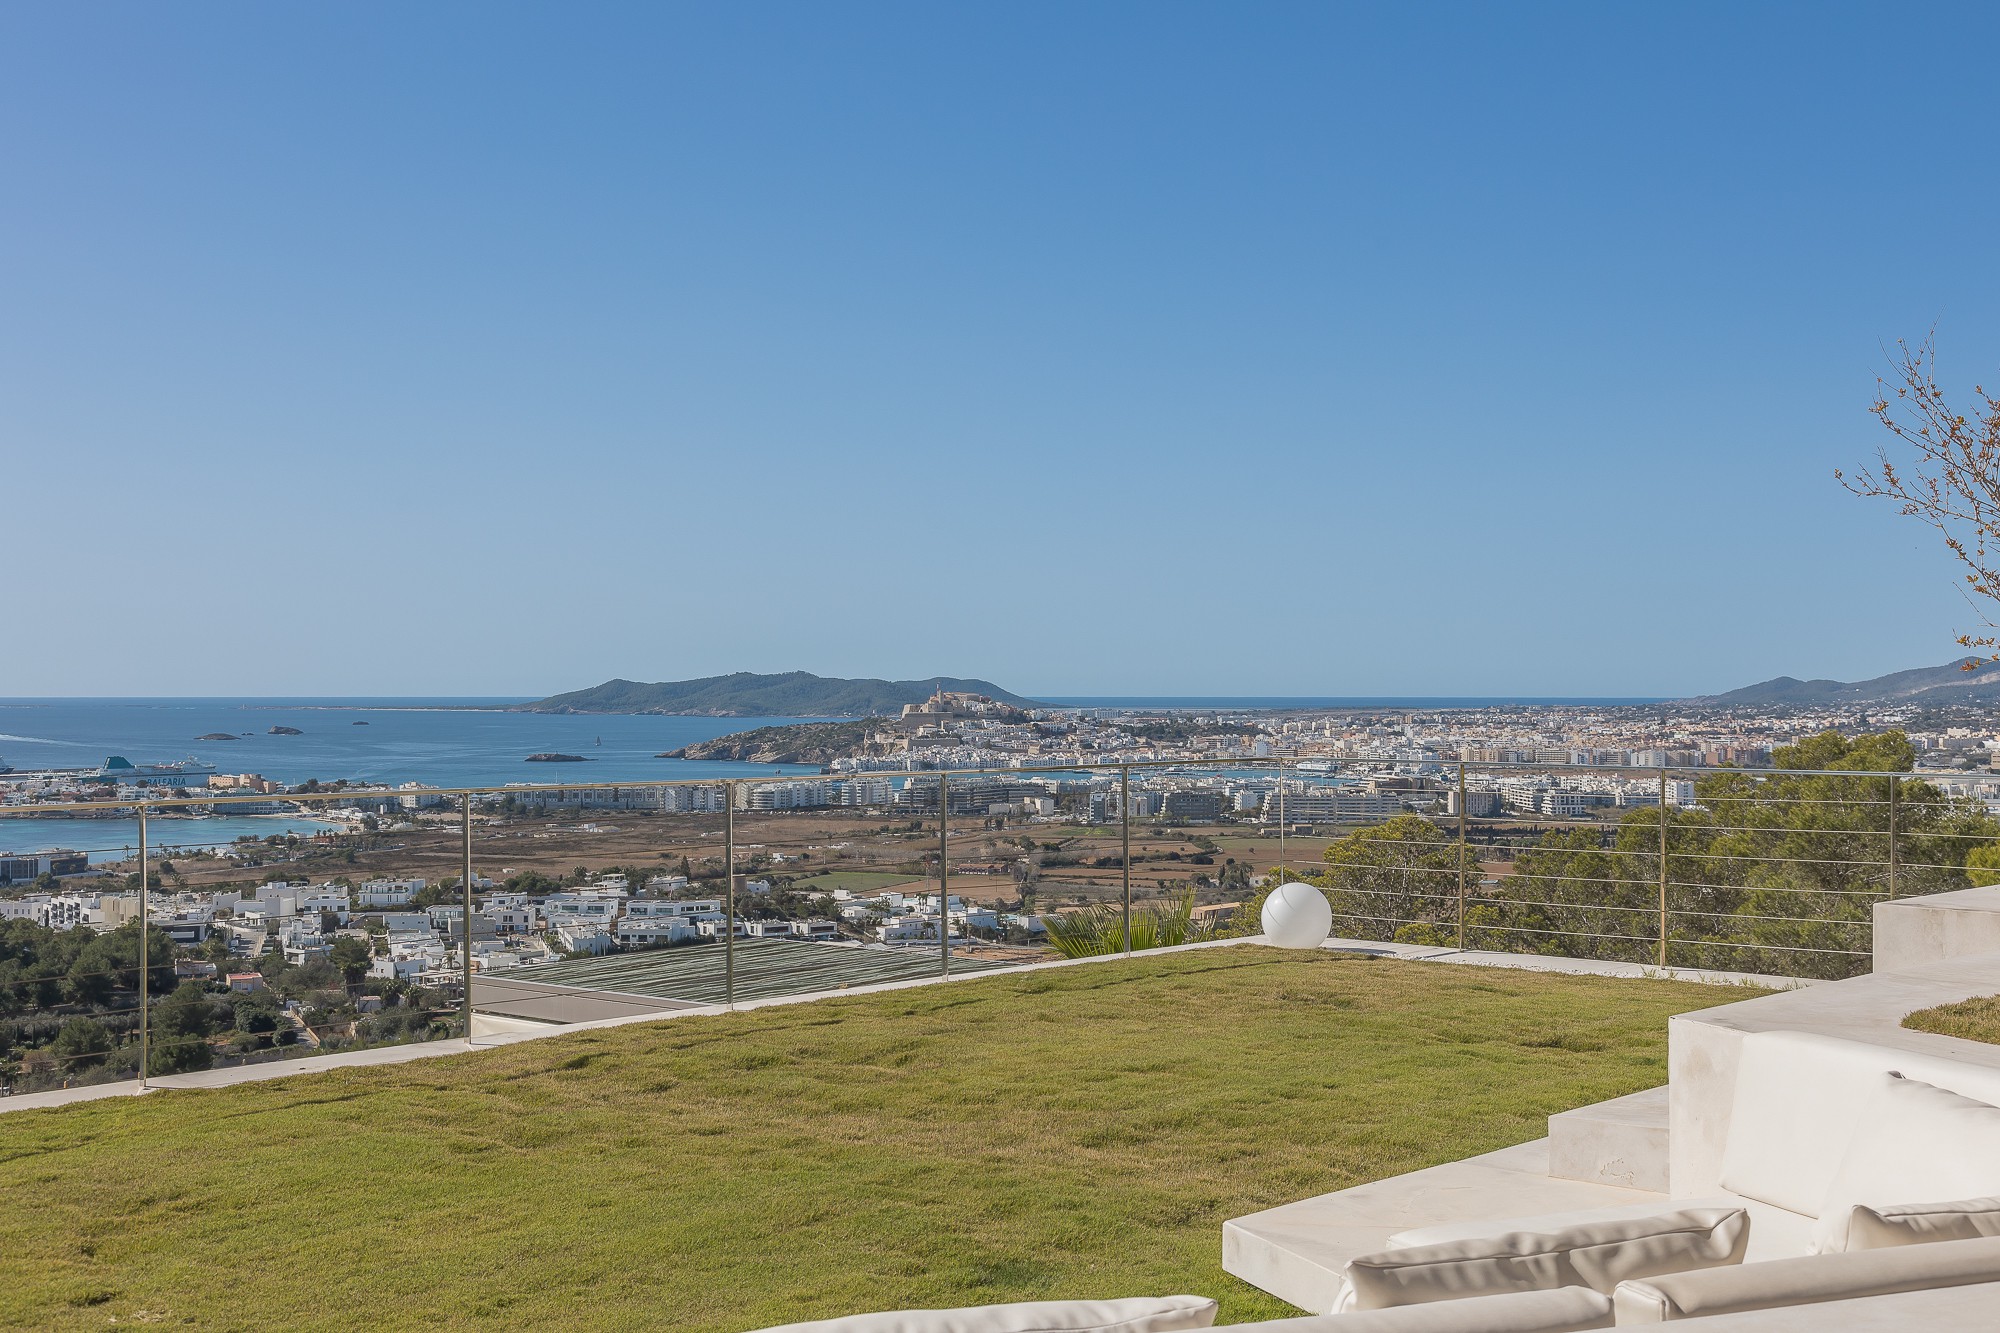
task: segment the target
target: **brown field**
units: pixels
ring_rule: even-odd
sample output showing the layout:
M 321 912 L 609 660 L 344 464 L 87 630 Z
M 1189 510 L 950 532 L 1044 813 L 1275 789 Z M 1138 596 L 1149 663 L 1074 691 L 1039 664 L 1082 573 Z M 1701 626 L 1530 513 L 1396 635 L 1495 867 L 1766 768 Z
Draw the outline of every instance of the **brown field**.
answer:
M 609 811 L 474 819 L 474 873 L 497 880 L 531 871 L 558 878 L 613 869 L 679 872 L 684 860 L 697 878 L 720 878 L 724 845 L 721 815 L 660 815 Z M 981 902 L 1008 903 L 1020 897 L 1012 866 L 1031 850 L 1043 860 L 1036 892 L 1045 907 L 1104 900 L 1123 893 L 1119 828 L 953 817 L 949 845 L 954 890 Z M 738 872 L 761 877 L 802 877 L 839 870 L 901 874 L 910 883 L 934 881 L 938 833 L 935 817 L 918 823 L 854 811 L 740 813 L 735 821 Z M 419 876 L 433 881 L 456 878 L 462 867 L 461 835 L 451 815 L 425 815 L 417 830 L 390 834 L 346 834 L 284 846 L 260 845 L 248 859 L 185 857 L 175 860 L 166 886 L 193 889 L 261 881 L 273 875 L 315 879 Z M 1232 856 L 1259 874 L 1279 864 L 1280 840 L 1245 826 L 1223 825 L 1169 828 L 1135 824 L 1131 838 L 1133 891 L 1138 899 L 1181 894 L 1199 873 L 1215 878 Z M 1283 844 L 1288 865 L 1311 867 L 1328 841 L 1325 837 L 1290 837 Z M 1211 864 L 1197 864 L 1198 837 L 1214 842 Z M 1237 896 L 1211 887 L 1197 892 L 1198 901 L 1213 902 Z

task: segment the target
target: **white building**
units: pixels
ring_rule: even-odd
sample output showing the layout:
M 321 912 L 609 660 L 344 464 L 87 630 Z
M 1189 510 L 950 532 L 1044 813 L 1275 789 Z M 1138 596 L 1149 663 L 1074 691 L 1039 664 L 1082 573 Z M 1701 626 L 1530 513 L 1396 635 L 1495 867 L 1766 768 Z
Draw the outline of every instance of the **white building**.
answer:
M 613 944 L 613 935 L 606 925 L 585 921 L 571 921 L 555 925 L 553 932 L 561 948 L 568 952 L 598 955 L 610 952 Z
M 420 878 L 408 879 L 374 879 L 363 882 L 353 895 L 353 906 L 360 909 L 378 909 L 406 905 L 413 896 L 427 887 L 427 881 Z
M 618 945 L 629 948 L 651 948 L 677 944 L 709 938 L 696 923 L 674 919 L 627 918 L 618 922 L 613 930 L 613 937 Z

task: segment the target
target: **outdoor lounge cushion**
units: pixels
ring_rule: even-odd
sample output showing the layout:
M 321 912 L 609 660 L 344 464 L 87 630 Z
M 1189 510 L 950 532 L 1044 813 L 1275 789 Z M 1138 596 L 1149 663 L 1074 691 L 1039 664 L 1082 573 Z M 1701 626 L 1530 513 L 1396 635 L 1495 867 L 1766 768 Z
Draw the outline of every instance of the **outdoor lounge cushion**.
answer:
M 1375 1253 L 1350 1259 L 1334 1312 L 1377 1309 L 1501 1293 L 1583 1287 L 1609 1294 L 1623 1279 L 1740 1262 L 1749 1234 L 1748 1216 L 1741 1208 L 1699 1208 L 1634 1218 L 1600 1221 L 1549 1232 L 1521 1231 Z
M 1873 1206 L 1860 1203 L 1830 1212 L 1815 1225 L 1814 1243 L 1817 1254 L 1885 1248 L 1911 1244 L 2000 1236 L 2000 1196 L 1939 1203 Z
M 1618 1326 L 1834 1301 L 1917 1290 L 2000 1281 L 2000 1237 L 1817 1255 L 1623 1281 L 1612 1297 Z
M 1888 1205 L 1909 1200 L 1964 1198 L 1971 1195 L 2000 1194 L 2000 1108 L 1914 1079 L 1889 1074 L 1878 1077 L 1871 1099 L 1861 1107 L 1839 1165 L 1816 1214 L 1833 1226 L 1853 1204 Z M 1815 1250 L 1834 1248 L 1816 1229 Z
M 1814 1218 L 1824 1204 L 1852 1136 L 1853 1109 L 1868 1104 L 1886 1072 L 1894 1071 L 1984 1102 L 2000 1104 L 2000 1069 L 1816 1034 L 1776 1031 L 1752 1033 L 1743 1039 L 1720 1178 L 1724 1190 Z M 1913 1199 L 1962 1197 L 1997 1190 L 1966 1184 L 1937 1193 L 1898 1190 L 1870 1202 L 1893 1203 Z
M 1592 1330 L 1612 1327 L 1612 1303 L 1606 1295 L 1579 1286 L 1548 1291 L 1522 1292 L 1377 1310 L 1230 1325 L 1230 1333 L 1390 1333 L 1569 1333 L 1573 1330 Z
M 1726 1209 L 1744 1207 L 1743 1200 L 1722 1194 L 1714 1197 L 1666 1200 L 1524 1216 L 1477 1219 L 1433 1224 L 1390 1234 L 1386 1247 L 1393 1250 L 1497 1236 L 1512 1232 L 1550 1233 L 1603 1222 L 1656 1219 L 1666 1212 L 1717 1208 Z
M 1218 1308 L 1215 1300 L 1188 1295 L 1157 1298 L 1131 1298 L 1101 1301 L 1045 1301 L 938 1310 L 919 1310 L 866 1314 L 778 1326 L 761 1333 L 1165 1333 L 1211 1327 Z

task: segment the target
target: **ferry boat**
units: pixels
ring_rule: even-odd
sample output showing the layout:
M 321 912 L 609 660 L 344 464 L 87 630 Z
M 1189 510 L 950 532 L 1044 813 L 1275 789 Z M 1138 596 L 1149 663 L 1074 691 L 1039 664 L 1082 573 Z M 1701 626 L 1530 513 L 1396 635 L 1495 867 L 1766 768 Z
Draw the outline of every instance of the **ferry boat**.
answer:
M 126 784 L 145 783 L 155 785 L 186 786 L 195 785 L 206 786 L 208 779 L 219 771 L 213 766 L 191 757 L 183 761 L 161 764 L 134 764 L 123 756 L 113 755 L 108 757 L 103 767 L 85 780 Z

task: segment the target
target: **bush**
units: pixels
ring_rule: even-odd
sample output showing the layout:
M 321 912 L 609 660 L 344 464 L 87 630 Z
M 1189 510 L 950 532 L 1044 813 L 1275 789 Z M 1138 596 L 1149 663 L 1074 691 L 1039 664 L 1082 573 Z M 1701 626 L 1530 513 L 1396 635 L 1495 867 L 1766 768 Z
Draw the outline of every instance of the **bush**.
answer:
M 205 1039 L 189 1037 L 173 1037 L 154 1040 L 151 1046 L 147 1067 L 148 1076 L 154 1076 L 204 1070 L 213 1066 L 213 1054 Z
M 1066 959 L 1120 953 L 1125 949 L 1125 923 L 1123 909 L 1101 903 L 1081 911 L 1044 917 L 1050 944 Z M 1131 915 L 1131 948 L 1135 951 L 1182 944 L 1208 937 L 1208 928 L 1192 922 L 1193 896 L 1191 891 L 1170 905 L 1134 906 Z
M 62 1068 L 69 1070 L 81 1070 L 101 1063 L 111 1050 L 113 1043 L 110 1033 L 101 1023 L 89 1018 L 77 1017 L 65 1022 L 49 1050 L 62 1061 Z

